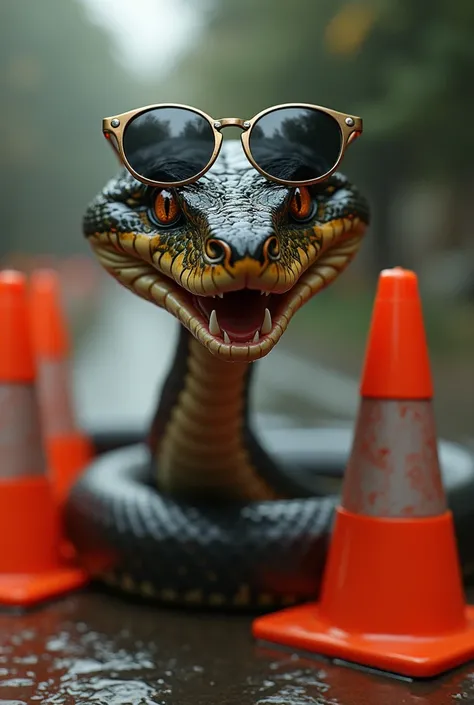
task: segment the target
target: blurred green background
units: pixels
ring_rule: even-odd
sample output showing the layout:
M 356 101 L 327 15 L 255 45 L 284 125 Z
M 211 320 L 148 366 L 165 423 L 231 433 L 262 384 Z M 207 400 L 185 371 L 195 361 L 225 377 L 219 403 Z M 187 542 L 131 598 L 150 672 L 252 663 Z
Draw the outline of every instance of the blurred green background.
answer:
M 428 4 L 402 0 L 239 0 L 168 1 L 162 0 L 0 0 L 1 109 L 0 113 L 1 213 L 0 265 L 30 270 L 41 263 L 54 264 L 61 273 L 77 351 L 92 349 L 82 381 L 105 372 L 134 375 L 136 358 L 113 370 L 104 361 L 113 342 L 105 324 L 112 314 L 119 316 L 124 301 L 98 268 L 81 233 L 81 217 L 88 202 L 114 173 L 117 164 L 100 131 L 101 117 L 155 102 L 182 102 L 201 108 L 216 118 L 227 116 L 249 117 L 272 104 L 294 101 L 320 104 L 364 117 L 364 135 L 346 155 L 342 168 L 370 199 L 374 217 L 360 255 L 338 282 L 299 312 L 280 345 L 294 356 L 355 384 L 359 375 L 377 275 L 383 267 L 400 265 L 414 269 L 420 277 L 437 394 L 436 407 L 441 434 L 459 440 L 474 438 L 474 246 L 473 219 L 474 93 L 471 88 L 474 71 L 474 3 L 470 0 L 433 0 Z M 149 307 L 143 315 L 143 332 L 150 325 Z M 92 383 L 88 403 L 94 406 Z M 125 314 L 121 326 L 130 325 Z M 353 398 L 347 416 L 353 415 Z M 159 344 L 153 358 L 160 358 Z

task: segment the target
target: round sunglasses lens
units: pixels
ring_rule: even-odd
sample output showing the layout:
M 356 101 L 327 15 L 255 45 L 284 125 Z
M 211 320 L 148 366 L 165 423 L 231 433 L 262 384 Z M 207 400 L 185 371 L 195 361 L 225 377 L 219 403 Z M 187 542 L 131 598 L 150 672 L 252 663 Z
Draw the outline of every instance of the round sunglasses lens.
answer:
M 215 145 L 214 133 L 210 124 L 204 117 L 194 111 L 182 108 L 163 107 L 150 109 L 131 120 L 124 131 L 123 140 L 124 153 L 130 165 L 135 172 L 148 180 L 164 183 L 180 182 L 194 177 L 204 169 L 210 161 Z
M 309 181 L 322 176 L 332 169 L 337 162 L 342 147 L 342 132 L 337 122 L 332 116 L 316 109 L 295 107 L 277 109 L 261 117 L 253 126 L 249 138 L 250 151 L 256 164 L 270 176 L 286 181 L 300 182 Z

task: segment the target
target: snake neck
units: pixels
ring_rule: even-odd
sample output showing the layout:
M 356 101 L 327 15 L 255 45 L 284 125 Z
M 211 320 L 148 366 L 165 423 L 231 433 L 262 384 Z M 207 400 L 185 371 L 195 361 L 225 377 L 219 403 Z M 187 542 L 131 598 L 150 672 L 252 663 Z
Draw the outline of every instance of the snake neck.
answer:
M 273 499 L 281 495 L 269 479 L 273 475 L 274 463 L 257 442 L 250 430 L 248 422 L 248 401 L 250 380 L 254 364 L 222 361 L 211 354 L 182 327 L 175 356 L 162 391 L 149 438 L 149 444 L 153 459 L 156 479 L 160 490 L 171 494 L 213 499 L 217 497 L 240 500 L 256 500 Z

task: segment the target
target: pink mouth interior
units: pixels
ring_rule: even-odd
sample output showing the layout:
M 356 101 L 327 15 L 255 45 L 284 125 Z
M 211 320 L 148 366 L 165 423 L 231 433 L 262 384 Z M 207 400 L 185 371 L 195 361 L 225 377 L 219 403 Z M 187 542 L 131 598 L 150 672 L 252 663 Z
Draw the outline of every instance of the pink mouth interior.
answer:
M 264 318 L 266 307 L 271 311 L 271 303 L 272 295 L 267 296 L 256 290 L 243 289 L 238 291 L 224 294 L 223 298 L 195 296 L 194 301 L 196 306 L 205 316 L 208 321 L 213 309 L 215 310 L 221 331 L 225 330 L 232 342 L 244 342 L 251 341 L 257 331 L 261 328 Z

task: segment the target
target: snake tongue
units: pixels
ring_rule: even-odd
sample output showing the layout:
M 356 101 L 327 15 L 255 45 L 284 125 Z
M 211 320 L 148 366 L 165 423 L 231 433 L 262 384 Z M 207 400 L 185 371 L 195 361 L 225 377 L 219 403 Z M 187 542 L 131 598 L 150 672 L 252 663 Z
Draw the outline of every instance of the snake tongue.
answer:
M 268 297 L 262 296 L 260 291 L 246 289 L 224 294 L 222 298 L 195 296 L 197 306 L 206 316 L 209 321 L 212 334 L 219 326 L 221 338 L 224 331 L 231 341 L 238 342 L 252 341 L 257 332 L 260 332 L 265 319 L 265 310 L 269 304 Z

